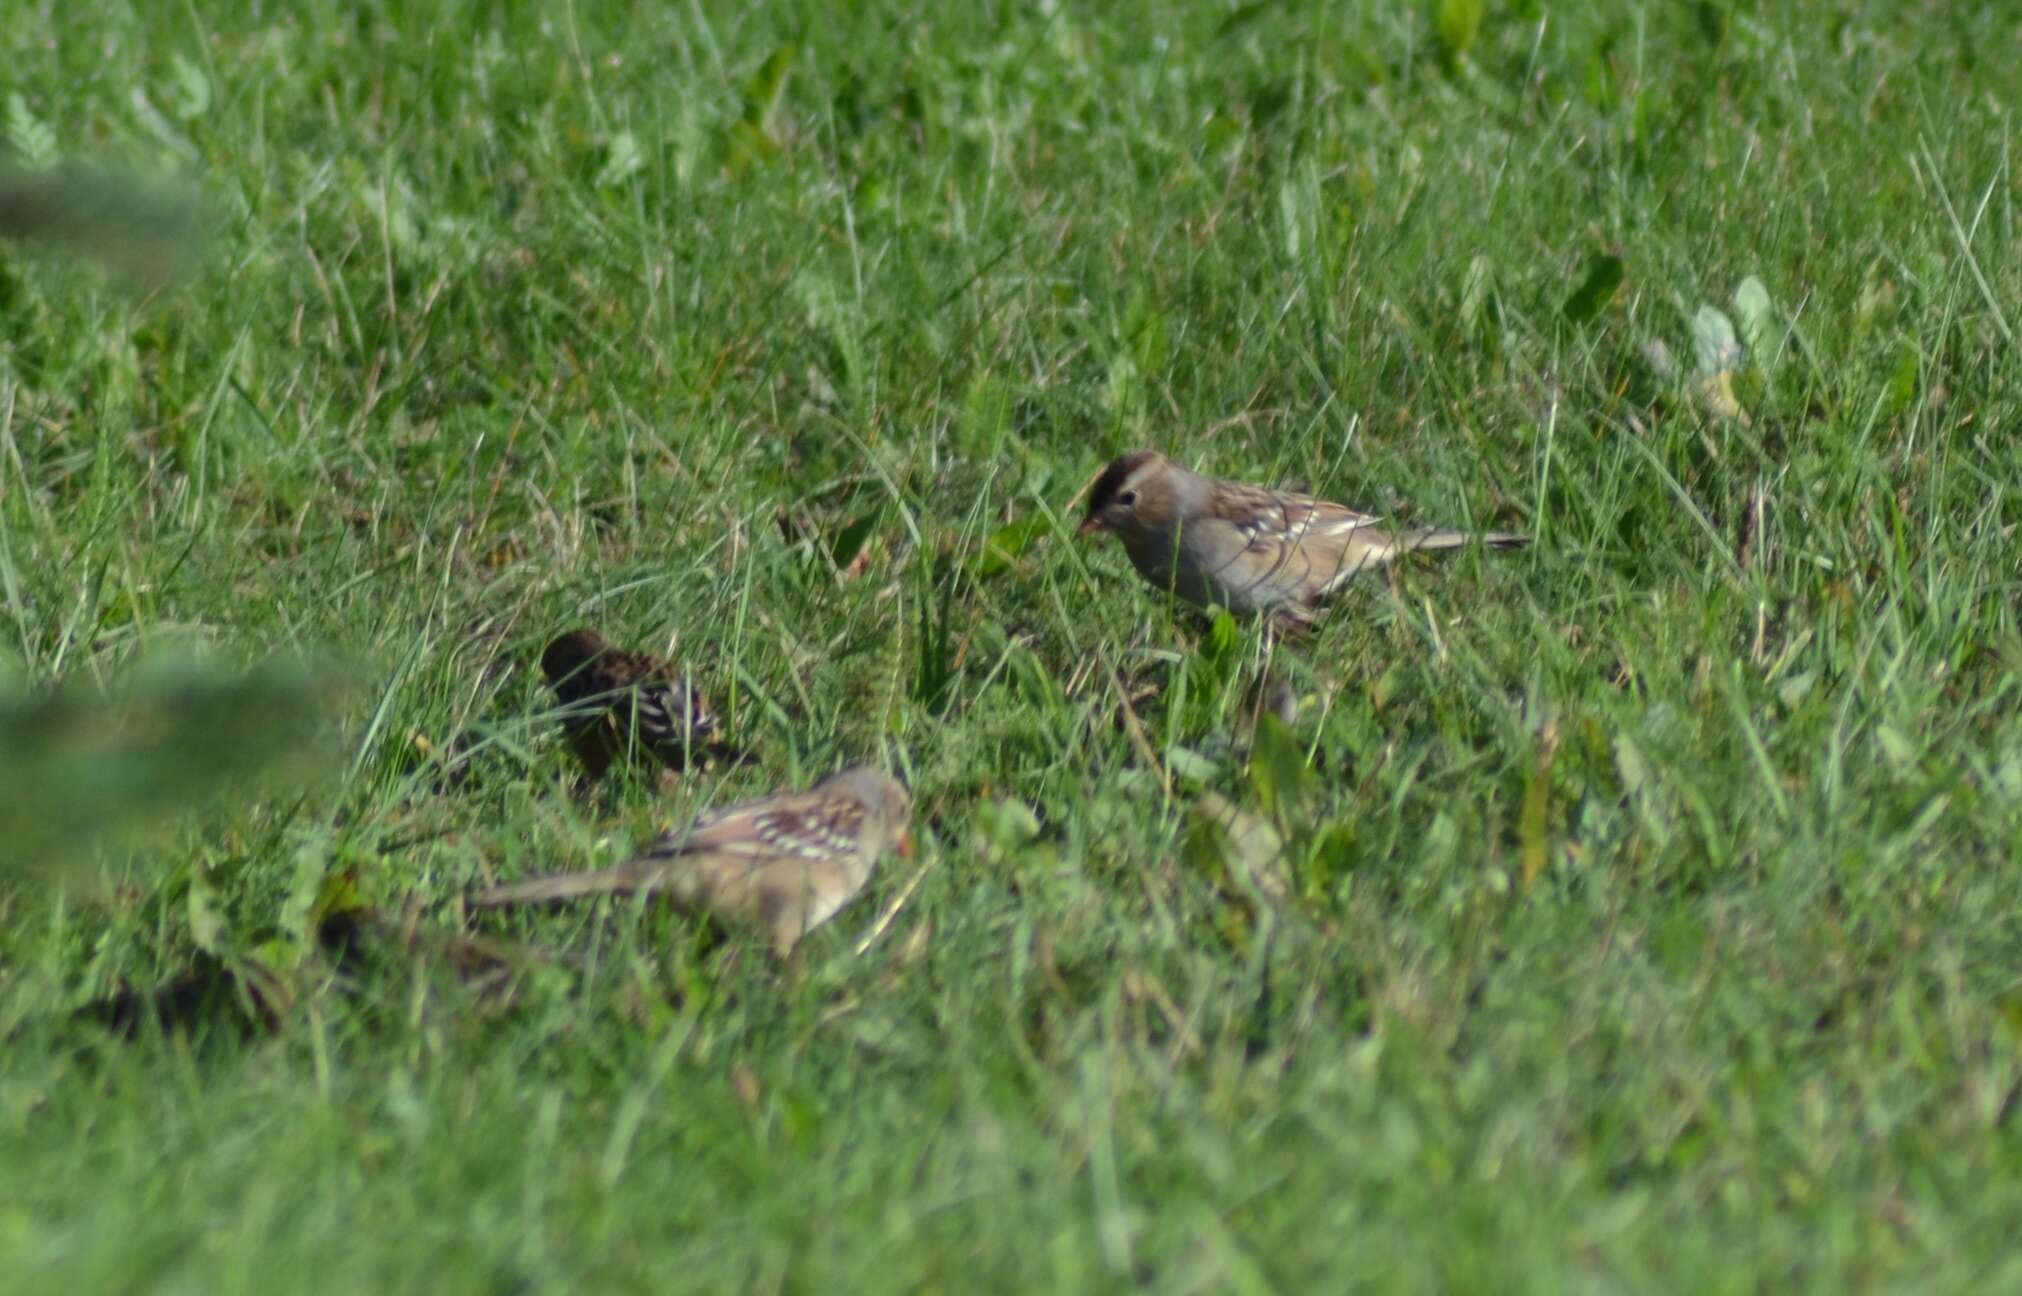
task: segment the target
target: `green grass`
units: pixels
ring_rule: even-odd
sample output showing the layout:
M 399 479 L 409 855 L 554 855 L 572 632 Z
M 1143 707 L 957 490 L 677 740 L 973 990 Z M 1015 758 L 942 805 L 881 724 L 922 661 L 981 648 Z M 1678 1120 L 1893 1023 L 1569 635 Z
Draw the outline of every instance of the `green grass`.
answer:
M 152 650 L 350 662 L 338 757 L 321 781 L 212 806 L 108 859 L 103 882 L 26 876 L 0 889 L 0 1266 L 12 1291 L 1112 1290 L 2003 1290 L 2022 1280 L 2008 1231 L 2022 1203 L 2022 637 L 2016 633 L 2022 263 L 2011 158 L 2022 36 L 1996 5 L 1621 6 L 1073 5 L 40 4 L 0 27 L 0 125 L 31 161 L 102 157 L 199 173 L 216 230 L 200 271 L 149 299 L 47 253 L 0 249 L 0 654 L 26 683 L 113 681 Z M 341 893 L 454 929 L 454 897 L 483 880 L 605 860 L 666 820 L 867 757 L 895 762 L 916 788 L 923 877 L 901 860 L 782 968 L 749 941 L 627 903 L 468 923 L 571 958 L 482 995 L 424 952 L 333 969 L 309 933 Z M 1526 530 L 1527 553 L 1464 553 L 1364 583 L 1286 667 L 1316 701 L 1253 771 L 1242 705 L 1252 650 L 1141 588 L 1118 549 L 1075 544 L 1068 501 L 1109 454 L 1149 443 L 1213 472 L 1293 484 L 1409 519 Z M 757 765 L 578 802 L 531 664 L 547 634 L 582 620 L 693 662 Z M 300 995 L 271 1035 L 227 1004 L 192 1035 L 110 1040 L 65 1014 L 119 987 L 165 982 L 201 953 L 295 978 Z M 1231 883 L 1186 811 L 1209 788 L 1281 816 L 1295 895 L 1275 914 Z M 1782 321 L 1733 376 L 1746 424 L 1694 399 L 1692 317 L 1756 276 Z M 1119 689 L 1174 772 L 1170 797 L 1120 723 Z M 430 759 L 464 734 L 481 744 L 467 781 L 439 788 Z

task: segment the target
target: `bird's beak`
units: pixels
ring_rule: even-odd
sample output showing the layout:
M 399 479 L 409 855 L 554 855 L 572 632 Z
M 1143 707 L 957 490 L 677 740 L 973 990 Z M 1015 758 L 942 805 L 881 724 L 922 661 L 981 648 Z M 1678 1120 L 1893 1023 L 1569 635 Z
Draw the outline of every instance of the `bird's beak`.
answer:
M 1089 514 L 1079 525 L 1076 532 L 1077 536 L 1085 536 L 1105 529 L 1105 525 L 1099 514 Z
M 900 858 L 910 860 L 915 852 L 914 840 L 909 828 L 901 828 L 894 847 L 894 851 Z

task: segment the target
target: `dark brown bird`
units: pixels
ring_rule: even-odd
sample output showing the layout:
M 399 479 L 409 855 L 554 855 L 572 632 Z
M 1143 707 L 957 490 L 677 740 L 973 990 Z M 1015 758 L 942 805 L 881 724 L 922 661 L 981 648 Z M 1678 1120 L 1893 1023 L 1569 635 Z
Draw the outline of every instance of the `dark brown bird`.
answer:
M 559 698 L 566 737 L 591 780 L 602 778 L 615 761 L 656 762 L 678 773 L 696 752 L 721 751 L 719 721 L 693 683 L 673 665 L 650 654 L 617 648 L 594 629 L 582 628 L 560 635 L 545 648 L 541 661 L 542 670 Z

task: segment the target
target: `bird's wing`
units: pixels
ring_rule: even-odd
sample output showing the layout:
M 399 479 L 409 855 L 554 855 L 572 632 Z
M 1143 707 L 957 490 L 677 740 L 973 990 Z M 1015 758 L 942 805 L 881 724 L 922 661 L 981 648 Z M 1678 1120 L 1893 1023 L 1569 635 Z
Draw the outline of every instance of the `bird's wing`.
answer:
M 670 670 L 643 682 L 631 694 L 630 703 L 635 723 L 642 738 L 652 745 L 679 747 L 690 741 L 705 742 L 717 733 L 717 719 L 688 680 Z M 627 699 L 620 697 L 617 703 L 621 710 L 626 706 Z
M 736 805 L 701 818 L 684 833 L 665 835 L 637 862 L 655 874 L 653 889 L 665 893 L 677 903 L 762 927 L 782 957 L 807 932 L 832 916 L 859 891 L 864 879 L 853 865 L 864 848 L 860 839 L 865 808 L 853 799 L 825 797 L 811 791 Z
M 1320 538 L 1343 536 L 1380 525 L 1380 519 L 1319 498 L 1288 492 L 1274 492 L 1250 486 L 1226 486 L 1217 498 L 1218 511 L 1242 532 L 1252 547 L 1261 551 Z
M 677 854 L 724 852 L 751 857 L 783 856 L 817 860 L 847 855 L 859 850 L 865 810 L 855 799 L 830 797 L 810 791 L 740 803 L 700 817 L 686 831 L 665 836 L 648 853 Z
M 1362 570 L 1389 560 L 1397 550 L 1395 537 L 1383 527 L 1381 519 L 1317 497 L 1245 486 L 1226 486 L 1218 499 L 1218 511 L 1244 539 L 1247 553 L 1269 561 L 1255 581 L 1297 590 L 1300 602 L 1322 597 Z

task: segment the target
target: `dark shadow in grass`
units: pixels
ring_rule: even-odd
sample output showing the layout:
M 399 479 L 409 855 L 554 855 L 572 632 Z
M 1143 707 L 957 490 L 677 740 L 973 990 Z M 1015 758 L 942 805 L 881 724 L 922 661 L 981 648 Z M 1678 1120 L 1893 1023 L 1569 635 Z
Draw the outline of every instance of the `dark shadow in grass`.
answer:
M 278 973 L 252 960 L 228 960 L 207 954 L 199 955 L 186 970 L 149 989 L 126 988 L 73 1011 L 71 1022 L 99 1027 L 116 1038 L 129 1041 L 153 1033 L 201 1040 L 250 1038 L 282 1031 L 306 997 L 333 992 L 346 998 L 398 968 L 447 973 L 471 998 L 493 1007 L 510 1000 L 521 975 L 532 968 L 564 961 L 547 951 L 501 939 L 469 936 L 421 924 L 418 911 L 404 918 L 369 909 L 353 909 L 330 915 L 317 928 L 317 954 L 291 973 Z
M 185 971 L 158 986 L 146 989 L 126 988 L 75 1010 L 70 1020 L 99 1027 L 115 1037 L 130 1040 L 152 1032 L 207 1038 L 246 1038 L 277 1029 L 293 996 L 283 997 L 265 975 L 249 975 L 215 956 L 202 955 Z

